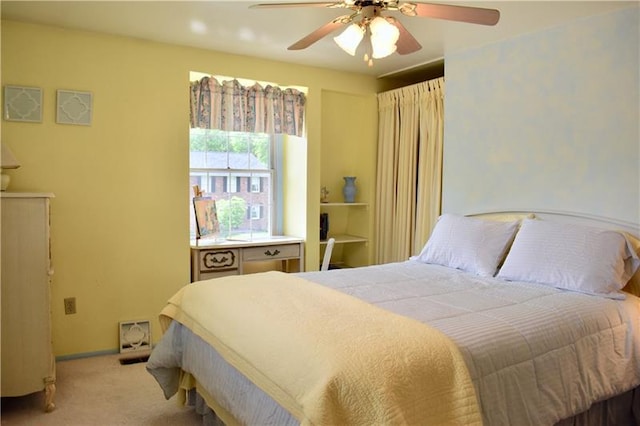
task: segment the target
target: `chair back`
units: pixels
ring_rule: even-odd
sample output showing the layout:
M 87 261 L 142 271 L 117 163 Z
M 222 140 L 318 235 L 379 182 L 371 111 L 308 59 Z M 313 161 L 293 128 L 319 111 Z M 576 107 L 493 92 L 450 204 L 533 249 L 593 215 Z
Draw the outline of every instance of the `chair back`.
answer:
M 333 248 L 333 247 L 335 243 L 335 239 L 333 238 L 329 238 L 327 242 L 326 248 L 325 250 L 323 259 L 320 270 L 323 271 L 327 271 L 329 268 L 330 261 Z

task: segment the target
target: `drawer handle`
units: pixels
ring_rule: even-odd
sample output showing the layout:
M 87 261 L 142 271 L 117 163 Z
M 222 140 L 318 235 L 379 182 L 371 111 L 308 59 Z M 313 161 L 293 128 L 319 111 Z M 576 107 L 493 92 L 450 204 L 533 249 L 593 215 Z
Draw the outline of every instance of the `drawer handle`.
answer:
M 234 265 L 235 261 L 235 254 L 231 251 L 219 251 L 217 252 L 213 252 L 205 253 L 203 257 L 203 262 L 206 269 L 214 269 L 219 268 L 230 267 Z
M 267 256 L 275 256 L 281 253 L 280 252 L 277 248 L 274 252 L 269 251 L 271 250 L 267 250 L 263 253 Z

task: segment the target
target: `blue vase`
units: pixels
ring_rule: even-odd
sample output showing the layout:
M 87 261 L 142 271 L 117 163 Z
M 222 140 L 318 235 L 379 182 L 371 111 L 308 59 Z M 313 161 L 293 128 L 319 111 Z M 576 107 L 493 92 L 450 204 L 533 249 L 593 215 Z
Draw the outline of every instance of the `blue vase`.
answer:
M 356 191 L 357 191 L 355 184 L 356 177 L 343 177 L 345 184 L 343 188 L 344 203 L 353 203 L 355 200 Z

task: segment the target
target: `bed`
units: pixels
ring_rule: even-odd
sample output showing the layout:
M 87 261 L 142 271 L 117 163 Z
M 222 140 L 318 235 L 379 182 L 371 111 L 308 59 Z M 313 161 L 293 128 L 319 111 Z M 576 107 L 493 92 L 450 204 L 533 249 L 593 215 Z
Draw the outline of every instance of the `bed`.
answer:
M 466 424 L 509 425 L 640 424 L 640 288 L 637 230 L 628 224 L 562 215 L 507 214 L 473 216 L 441 215 L 422 253 L 403 262 L 359 268 L 289 274 L 271 272 L 210 280 L 186 285 L 171 298 L 160 314 L 164 335 L 153 351 L 146 368 L 156 378 L 167 400 L 177 394 L 180 402 L 190 401 L 200 407 L 205 423 L 277 425 L 314 424 Z

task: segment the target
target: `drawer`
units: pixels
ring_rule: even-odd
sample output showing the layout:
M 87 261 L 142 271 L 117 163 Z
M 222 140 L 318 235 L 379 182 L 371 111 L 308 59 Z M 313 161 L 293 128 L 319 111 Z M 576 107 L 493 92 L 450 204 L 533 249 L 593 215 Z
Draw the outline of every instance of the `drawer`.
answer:
M 295 258 L 300 257 L 300 244 L 283 244 L 281 245 L 275 245 L 245 248 L 243 251 L 243 260 L 248 261 L 254 261 L 271 260 Z
M 223 277 L 228 276 L 238 275 L 238 270 L 236 269 L 237 270 L 230 269 L 232 270 L 209 271 L 205 272 L 201 272 L 197 280 L 199 281 L 202 280 L 206 280 L 210 279 Z
M 217 249 L 215 250 L 199 250 L 199 267 L 200 271 L 205 272 L 220 270 L 237 269 L 239 264 L 238 249 Z

